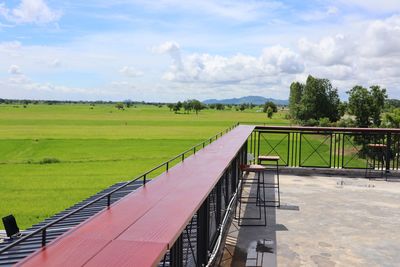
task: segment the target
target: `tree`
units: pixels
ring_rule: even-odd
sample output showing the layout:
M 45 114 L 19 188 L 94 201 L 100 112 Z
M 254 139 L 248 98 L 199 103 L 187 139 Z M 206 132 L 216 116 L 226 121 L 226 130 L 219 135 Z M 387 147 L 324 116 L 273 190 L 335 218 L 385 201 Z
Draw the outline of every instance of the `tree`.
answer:
M 293 82 L 290 86 L 289 104 L 289 108 L 291 117 L 297 119 L 298 117 L 299 109 L 302 96 L 303 95 L 304 85 L 298 82 Z
M 172 103 L 168 103 L 167 106 L 168 107 L 170 111 L 172 111 L 174 107 L 174 104 Z
M 389 110 L 396 108 L 400 108 L 400 100 L 398 99 L 387 99 L 385 102 L 385 108 Z M 1 103 L 1 99 L 0 101 Z
M 244 111 L 246 109 L 246 105 L 245 104 L 241 104 L 239 108 L 240 111 Z
M 384 106 L 385 100 L 387 97 L 386 93 L 386 89 L 382 89 L 378 86 L 371 86 L 369 91 L 368 89 L 361 86 L 357 85 L 347 92 L 349 95 L 349 100 L 348 107 L 350 114 L 356 116 L 356 125 L 359 127 L 368 127 L 372 125 L 379 127 L 381 123 L 381 119 L 380 117 Z
M 381 114 L 385 104 L 385 100 L 387 99 L 386 89 L 381 89 L 380 86 L 374 85 L 370 87 L 372 99 L 373 99 L 372 115 L 372 119 L 375 126 L 380 126 L 381 122 Z
M 224 110 L 225 108 L 225 106 L 223 104 L 217 103 L 215 107 L 217 111 L 218 110 Z
M 393 111 L 385 114 L 384 119 L 382 123 L 385 126 L 383 127 L 392 128 L 400 128 L 400 108 L 395 108 L 397 109 L 393 109 Z
M 125 100 L 124 102 L 127 108 L 129 108 L 133 105 L 132 101 L 128 99 L 129 100 Z
M 124 107 L 124 104 L 121 102 L 117 102 L 119 103 L 116 103 L 115 107 L 120 110 L 122 109 L 123 111 Z
M 174 105 L 173 110 L 175 113 L 178 113 L 182 107 L 182 103 L 179 101 Z
M 198 100 L 194 99 L 192 100 L 191 101 L 191 105 L 194 110 L 195 110 L 195 111 L 197 115 L 199 111 L 204 108 L 203 104 Z
M 273 113 L 276 113 L 278 110 L 277 106 L 276 105 L 276 104 L 271 101 L 268 101 L 267 103 L 266 101 L 263 107 L 263 111 L 264 113 L 267 112 L 268 108 L 271 108 Z
M 270 106 L 269 105 L 266 111 L 267 117 L 271 119 L 272 117 L 274 112 L 272 107 Z
M 188 112 L 192 109 L 191 102 L 192 101 L 186 100 L 188 101 L 184 101 L 182 104 L 183 108 L 186 113 L 190 113 Z
M 315 78 L 310 75 L 308 77 L 302 93 L 300 104 L 295 112 L 297 113 L 295 118 L 304 121 L 310 120 L 311 119 L 318 120 L 325 117 L 329 119 L 332 123 L 340 119 L 339 109 L 340 101 L 338 94 L 337 89 L 333 88 L 329 80 L 325 79 L 321 79 Z M 296 99 L 291 101 L 298 101 Z

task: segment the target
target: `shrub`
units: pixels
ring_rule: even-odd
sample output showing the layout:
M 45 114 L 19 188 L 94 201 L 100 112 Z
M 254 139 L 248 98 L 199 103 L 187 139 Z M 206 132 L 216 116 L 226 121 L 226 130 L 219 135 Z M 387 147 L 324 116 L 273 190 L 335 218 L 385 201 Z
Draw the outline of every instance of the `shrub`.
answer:
M 61 161 L 59 159 L 55 158 L 43 158 L 40 162 L 39 160 L 39 164 L 47 164 L 60 163 Z
M 315 119 L 310 119 L 305 121 L 304 122 L 303 120 L 301 124 L 305 126 L 317 126 L 319 125 L 319 121 Z
M 319 126 L 324 127 L 328 127 L 330 126 L 330 122 L 329 118 L 325 117 L 324 118 L 320 118 L 319 121 Z
M 339 127 L 356 127 L 356 122 L 350 118 L 343 118 L 337 122 L 336 126 Z

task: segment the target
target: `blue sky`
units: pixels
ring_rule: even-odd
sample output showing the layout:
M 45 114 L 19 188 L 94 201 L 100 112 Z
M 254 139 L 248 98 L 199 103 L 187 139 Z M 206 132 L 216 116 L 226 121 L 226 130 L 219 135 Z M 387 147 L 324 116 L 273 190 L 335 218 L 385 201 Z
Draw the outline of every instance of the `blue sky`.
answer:
M 84 100 L 116 100 L 173 101 L 195 98 L 202 100 L 209 98 L 226 98 L 254 95 L 287 99 L 290 83 L 294 81 L 304 82 L 308 75 L 330 79 L 339 92 L 342 98 L 346 98 L 346 91 L 356 84 L 367 86 L 377 84 L 387 88 L 390 97 L 400 98 L 400 26 L 400 0 L 343 0 L 331 1 L 321 0 L 299 1 L 232 1 L 224 0 L 180 1 L 176 0 L 146 1 L 142 0 L 88 1 L 13 0 L 4 2 L 0 1 L 0 98 L 59 99 Z

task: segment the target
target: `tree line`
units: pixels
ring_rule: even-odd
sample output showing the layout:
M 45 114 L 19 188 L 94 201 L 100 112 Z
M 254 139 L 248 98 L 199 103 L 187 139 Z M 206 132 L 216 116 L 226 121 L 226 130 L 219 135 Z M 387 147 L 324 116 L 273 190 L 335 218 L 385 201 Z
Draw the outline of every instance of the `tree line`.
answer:
M 374 127 L 381 127 L 387 125 L 387 115 L 383 116 L 383 111 L 387 112 L 394 108 L 400 108 L 400 100 L 389 99 L 385 88 L 382 88 L 378 85 L 374 85 L 367 88 L 357 85 L 347 91 L 348 96 L 348 102 L 344 102 L 340 100 L 337 89 L 333 87 L 329 80 L 316 78 L 310 75 L 307 79 L 305 84 L 298 82 L 293 82 L 290 87 L 289 106 L 290 114 L 290 118 L 301 125 L 314 126 L 365 127 L 363 128 Z M 396 117 L 393 113 L 391 118 Z

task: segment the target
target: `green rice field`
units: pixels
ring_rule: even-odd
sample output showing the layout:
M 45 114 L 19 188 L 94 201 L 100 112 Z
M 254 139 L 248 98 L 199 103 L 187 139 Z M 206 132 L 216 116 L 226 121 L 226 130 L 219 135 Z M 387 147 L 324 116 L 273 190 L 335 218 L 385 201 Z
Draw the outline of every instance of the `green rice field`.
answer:
M 29 105 L 25 108 L 21 105 L 12 105 L 0 104 L 0 217 L 13 213 L 20 227 L 24 229 L 68 207 L 117 182 L 129 180 L 217 133 L 239 121 L 254 123 L 266 123 L 274 125 L 286 125 L 290 123 L 284 119 L 284 112 L 276 113 L 273 119 L 269 119 L 257 108 L 241 112 L 234 110 L 204 110 L 197 114 L 175 114 L 166 107 L 140 105 L 122 110 L 118 110 L 112 105 L 103 104 L 92 106 L 85 104 Z

